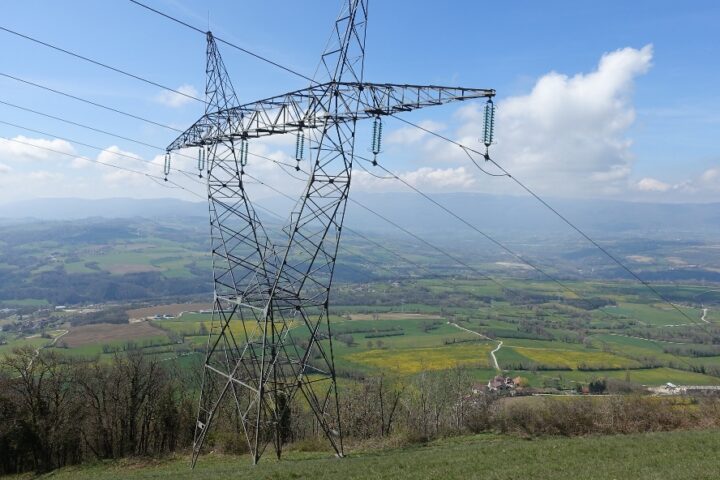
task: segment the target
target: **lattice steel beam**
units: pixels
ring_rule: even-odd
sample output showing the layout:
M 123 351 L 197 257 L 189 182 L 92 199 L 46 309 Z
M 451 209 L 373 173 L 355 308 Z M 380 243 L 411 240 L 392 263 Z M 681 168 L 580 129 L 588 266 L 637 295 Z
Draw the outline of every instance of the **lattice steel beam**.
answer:
M 493 97 L 495 90 L 413 85 L 364 83 L 363 78 L 367 0 L 347 0 L 335 24 L 333 39 L 321 59 L 328 80 L 303 89 L 240 106 L 211 32 L 207 34 L 206 114 L 168 146 L 168 151 L 191 147 L 202 148 L 201 157 L 207 157 L 207 179 L 212 259 L 215 291 L 212 326 L 209 333 L 193 450 L 194 465 L 214 421 L 220 414 L 233 417 L 256 463 L 271 442 L 279 458 L 288 432 L 289 406 L 296 396 L 303 396 L 338 457 L 344 455 L 329 315 L 329 297 L 351 180 L 357 121 L 457 101 Z M 310 171 L 306 186 L 281 233 L 271 237 L 256 213 L 244 182 L 249 139 L 299 131 L 311 146 Z

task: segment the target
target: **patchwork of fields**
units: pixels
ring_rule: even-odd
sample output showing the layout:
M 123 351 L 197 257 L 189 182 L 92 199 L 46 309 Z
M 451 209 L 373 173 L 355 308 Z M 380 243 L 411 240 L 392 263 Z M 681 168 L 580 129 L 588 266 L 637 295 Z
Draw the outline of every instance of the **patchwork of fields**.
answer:
M 648 385 L 657 385 L 669 382 L 684 384 L 720 384 L 720 348 L 713 344 L 710 333 L 718 331 L 720 318 L 714 305 L 682 306 L 683 311 L 698 323 L 676 326 L 688 321 L 671 308 L 647 297 L 644 291 L 628 284 L 580 283 L 572 286 L 605 306 L 598 308 L 575 302 L 572 296 L 560 297 L 550 284 L 539 282 L 515 282 L 512 286 L 522 290 L 526 298 L 521 302 L 503 298 L 497 286 L 483 281 L 461 280 L 420 280 L 398 285 L 368 285 L 363 295 L 355 286 L 337 294 L 344 306 L 335 307 L 331 319 L 337 370 L 340 376 L 385 373 L 410 376 L 421 371 L 438 371 L 459 367 L 467 368 L 478 381 L 486 381 L 497 373 L 490 352 L 494 351 L 499 367 L 509 375 L 521 375 L 533 386 L 559 386 L 566 388 L 598 378 L 613 378 Z M 163 360 L 180 362 L 191 353 L 202 359 L 208 333 L 218 333 L 220 325 L 212 319 L 207 303 L 156 305 L 128 311 L 130 318 L 157 318 L 124 324 L 62 325 L 42 336 L 5 335 L 5 344 L 0 346 L 0 353 L 9 353 L 13 347 L 51 348 L 73 355 L 106 358 L 129 348 L 138 348 Z M 428 302 L 405 303 L 400 309 L 392 305 L 374 306 L 362 301 L 381 288 L 400 298 L 409 296 L 408 291 L 422 289 Z M 228 329 L 239 343 L 248 330 L 258 332 L 256 323 L 234 321 Z M 302 344 L 308 338 L 300 321 L 289 325 L 291 338 Z M 691 299 L 701 287 L 686 286 L 679 289 Z M 703 308 L 709 309 L 702 323 Z M 70 330 L 59 339 L 54 338 L 66 330 Z

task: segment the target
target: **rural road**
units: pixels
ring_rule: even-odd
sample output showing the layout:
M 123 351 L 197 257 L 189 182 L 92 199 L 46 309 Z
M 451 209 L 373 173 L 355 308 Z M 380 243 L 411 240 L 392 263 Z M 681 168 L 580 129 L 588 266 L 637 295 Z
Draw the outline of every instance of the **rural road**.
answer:
M 710 324 L 711 322 L 706 319 L 708 308 L 702 307 L 702 311 L 703 313 L 700 319 L 701 321 L 705 323 Z M 682 324 L 677 324 L 663 325 L 666 327 L 679 327 L 683 326 L 696 325 L 693 323 L 686 323 Z
M 496 348 L 492 351 L 490 353 L 493 360 L 494 366 L 497 371 L 501 370 L 497 361 L 495 354 L 498 350 L 499 351 L 503 344 L 504 343 L 500 340 Z
M 492 359 L 494 368 L 498 371 L 501 371 L 495 353 L 500 350 L 503 344 L 502 341 L 497 340 L 498 344 L 496 348 L 490 352 Z M 468 329 L 460 326 L 458 324 L 451 322 L 446 322 L 449 324 L 457 328 L 462 330 L 476 335 L 488 340 L 494 340 L 482 334 Z
M 46 348 L 54 346 L 60 338 L 69 333 L 69 330 L 61 330 L 63 333 L 54 338 L 52 342 L 48 344 L 38 348 L 35 351 L 35 355 L 31 360 L 28 365 L 28 368 L 31 367 L 35 359 L 39 356 L 40 352 L 40 350 Z M 32 336 L 26 338 L 31 338 L 36 336 L 34 335 Z

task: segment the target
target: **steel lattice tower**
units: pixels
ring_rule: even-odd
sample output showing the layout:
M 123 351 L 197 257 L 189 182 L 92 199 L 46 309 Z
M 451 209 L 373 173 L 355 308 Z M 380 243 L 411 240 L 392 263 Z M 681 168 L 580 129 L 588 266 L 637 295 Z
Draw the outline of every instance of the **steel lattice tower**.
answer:
M 290 404 L 297 394 L 304 398 L 337 455 L 343 456 L 343 447 L 328 308 L 330 290 L 351 180 L 356 122 L 453 101 L 494 97 L 494 90 L 451 87 L 364 83 L 363 72 L 368 0 L 343 0 L 344 7 L 335 23 L 333 37 L 321 60 L 329 80 L 297 91 L 246 104 L 240 105 L 212 34 L 207 32 L 206 113 L 166 148 L 168 152 L 196 146 L 207 159 L 207 185 L 211 231 L 212 262 L 215 288 L 212 326 L 209 333 L 200 403 L 195 431 L 192 465 L 196 462 L 214 418 L 223 413 L 226 403 L 236 409 L 240 427 L 256 463 L 271 442 L 279 458 L 286 433 Z M 310 144 L 310 170 L 305 188 L 280 235 L 271 236 L 257 215 L 244 184 L 249 139 L 290 133 L 294 133 Z

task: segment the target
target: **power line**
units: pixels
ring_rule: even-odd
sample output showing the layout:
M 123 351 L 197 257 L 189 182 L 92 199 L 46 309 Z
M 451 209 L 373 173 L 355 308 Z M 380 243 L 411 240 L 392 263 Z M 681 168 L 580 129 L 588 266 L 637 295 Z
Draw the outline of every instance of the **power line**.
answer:
M 429 196 L 406 181 L 393 172 L 378 164 L 374 163 L 374 165 L 378 166 L 387 173 L 407 186 L 455 218 L 479 233 L 498 246 L 512 255 L 519 260 L 530 266 L 566 290 L 574 294 L 579 298 L 584 298 L 578 292 L 557 279 L 516 253 L 511 250 L 501 243 L 478 229 L 464 219 L 458 216 L 452 211 L 433 199 Z M 696 367 L 685 359 L 670 352 L 669 354 L 681 362 L 693 368 Z M 359 164 L 363 170 L 380 179 L 387 179 L 390 177 L 384 177 L 373 174 Z M 605 317 L 614 319 L 613 316 L 603 310 L 599 310 Z M 355 155 L 355 157 L 369 163 L 373 163 L 370 159 Z M 664 349 L 654 341 L 649 341 L 666 353 Z M 692 323 L 696 325 L 701 325 L 697 322 Z
M 128 137 L 63 118 L 0 100 L 0 103 L 15 108 L 90 130 L 159 150 L 164 152 L 163 148 Z M 85 143 L 76 140 L 13 123 L 1 120 L 0 123 L 66 141 L 133 160 L 156 165 L 147 160 Z M 377 242 L 358 232 L 346 227 L 347 230 L 408 263 L 431 274 L 431 270 L 412 261 Z M 289 195 L 250 175 L 245 174 L 256 182 L 291 200 Z M 292 167 L 287 164 L 263 155 L 248 152 L 249 154 L 275 163 L 286 171 L 284 167 Z M 177 168 L 172 169 L 178 172 L 188 174 L 193 173 Z M 274 212 L 259 206 L 259 208 L 277 216 Z M 192 159 L 193 157 L 179 153 L 175 154 Z M 200 183 L 194 178 L 189 178 L 196 183 Z M 28 142 L 27 145 L 36 146 Z M 292 176 L 298 180 L 305 180 Z
M 0 103 L 17 109 L 55 120 L 92 131 L 154 149 L 164 152 L 167 150 L 163 147 L 147 143 L 139 140 L 115 133 L 70 120 L 66 118 L 53 115 L 9 102 L 0 99 Z M 175 151 L 174 155 L 194 160 L 194 157 Z M 12 125 L 24 129 L 34 131 L 29 128 L 18 125 Z M 55 136 L 52 134 L 35 131 L 39 133 L 52 136 Z M 177 169 L 173 169 L 180 172 L 191 173 Z M 100 148 L 88 145 L 84 145 L 93 148 Z M 66 140 L 70 142 L 75 140 Z M 75 142 L 81 144 L 80 142 Z
M 32 37 L 4 27 L 0 25 L 0 29 L 6 32 L 28 40 L 40 45 L 47 47 L 74 57 L 93 64 L 148 84 L 199 102 L 205 104 L 206 102 L 194 96 L 166 86 L 120 69 L 107 64 L 84 56 Z
M 0 104 L 48 118 L 79 127 L 99 133 L 148 147 L 155 149 L 164 150 L 162 147 L 150 144 L 104 130 L 84 124 L 80 123 L 61 117 L 45 113 L 40 111 L 25 107 L 0 99 Z
M 580 296 L 577 292 L 552 277 L 542 269 L 536 266 L 477 228 L 428 196 L 390 171 L 381 166 L 381 168 L 394 177 L 451 215 L 490 240 L 501 248 L 553 281 L 574 294 Z M 160 147 L 123 136 L 58 117 L 0 100 L 0 103 L 16 108 L 88 129 L 160 150 L 165 150 Z M 108 109 L 127 116 L 140 119 L 143 121 L 170 129 L 180 131 L 169 126 L 161 124 L 152 120 L 138 117 L 88 100 L 68 94 L 6 74 L 0 73 L 0 75 L 65 96 L 69 97 L 75 100 L 91 104 L 100 108 Z M 472 151 L 481 155 L 481 153 L 452 140 L 444 136 L 408 121 L 401 118 L 395 117 L 400 120 L 424 131 L 456 145 L 463 149 L 472 160 L 472 158 L 467 151 Z M 671 305 L 683 315 L 688 320 L 696 324 L 691 317 L 688 316 L 648 284 L 632 273 L 637 278 L 663 300 Z M 137 158 L 104 149 L 72 140 L 65 139 L 68 141 L 74 142 L 91 148 L 138 160 Z M 54 135 L 14 124 L 9 125 L 46 135 Z M 608 252 L 587 236 L 586 237 L 594 244 L 617 262 L 620 261 L 613 257 Z M 251 155 L 271 161 L 279 165 L 281 163 L 271 158 L 256 154 L 250 153 Z M 513 177 L 505 170 L 494 161 L 492 162 L 504 171 L 503 175 L 512 178 L 517 182 L 518 180 Z M 575 228 L 580 232 L 584 233 L 572 225 L 566 218 L 562 217 L 564 221 Z M 185 174 L 191 173 L 176 168 L 175 170 Z M 188 155 L 178 153 L 178 155 L 190 158 Z M 282 163 L 284 167 L 292 168 L 292 166 Z M 363 157 L 357 156 L 361 160 L 370 161 Z M 369 172 L 368 173 L 377 177 L 382 178 Z M 303 179 L 292 176 L 298 180 Z M 7 121 L 2 123 L 10 124 Z M 546 204 L 545 204 L 549 208 L 553 208 Z M 556 215 L 560 213 L 555 211 Z M 367 171 L 364 167 L 360 167 Z M 536 196 L 539 200 L 543 200 Z
M 490 161 L 510 178 L 572 228 L 637 280 L 692 322 L 692 319 L 647 282 L 641 278 L 627 266 L 599 244 L 582 230 L 571 222 L 532 190 L 488 156 L 485 158 Z M 205 101 L 193 96 L 104 63 L 73 52 L 7 28 L 0 26 L 1 30 L 44 46 L 146 83 L 200 102 L 205 104 Z M 459 220 L 514 256 L 565 288 L 570 289 L 557 280 L 550 276 L 545 272 L 472 225 L 400 178 L 395 176 L 399 180 Z M 313 79 L 239 46 L 215 36 L 216 40 L 314 83 Z M 206 33 L 200 29 L 140 2 L 136 0 L 129 0 L 133 3 L 155 13 L 202 34 Z M 483 154 L 471 148 L 454 141 L 449 138 L 399 117 L 394 117 L 400 120 L 435 136 L 457 145 L 467 153 L 471 151 L 478 154 Z M 473 162 L 479 169 L 484 171 L 469 154 Z M 93 148 L 99 147 L 89 146 Z
M 311 78 L 288 67 L 282 65 L 259 54 L 253 52 L 221 38 L 213 35 L 215 40 L 238 50 L 260 60 L 290 73 L 304 79 L 309 81 L 314 84 L 317 82 Z M 136 0 L 128 0 L 131 2 L 139 6 L 179 24 L 204 35 L 208 33 L 194 26 L 179 19 L 149 6 Z
M 620 260 L 599 244 L 586 233 L 549 204 L 530 188 L 510 173 L 493 159 L 485 154 L 451 139 L 445 136 L 402 118 L 392 115 L 398 120 L 421 130 L 438 138 L 442 139 L 459 147 L 466 151 L 472 152 L 482 156 L 502 171 L 504 175 L 511 179 L 533 197 L 588 241 L 619 266 L 652 292 L 660 299 L 669 305 L 690 322 L 696 323 L 693 319 L 651 285 L 640 277 Z
M 348 201 L 352 202 L 360 207 L 364 209 L 386 222 L 429 247 L 439 252 L 461 265 L 474 272 L 483 278 L 518 296 L 518 294 L 504 284 L 482 272 L 476 268 L 459 259 L 445 250 L 429 242 L 418 235 L 410 231 L 371 208 L 352 198 L 348 197 Z M 280 163 L 273 159 L 267 158 L 269 160 L 274 163 Z M 266 185 L 273 190 L 279 193 L 281 192 L 267 185 Z M 286 196 L 282 192 L 281 195 Z M 303 173 L 308 173 L 303 171 Z
M 0 120 L 0 124 L 2 124 L 25 130 L 42 135 L 44 135 L 69 142 L 73 143 L 103 152 L 130 159 L 136 161 L 158 166 L 151 161 L 124 153 L 111 150 L 89 144 L 65 137 L 24 126 L 2 120 Z M 184 170 L 173 168 L 173 170 L 183 173 L 195 173 L 193 172 L 188 172 Z
M 483 155 L 475 150 L 453 141 L 448 138 L 400 118 L 400 120 L 452 143 L 462 148 L 476 167 L 484 173 L 493 176 L 507 176 L 512 179 L 525 190 L 590 242 L 597 248 L 659 297 L 675 309 L 691 322 L 695 323 L 691 318 L 630 269 L 571 222 L 529 188 L 492 159 L 487 156 L 484 157 L 505 173 L 498 175 L 487 172 L 478 164 L 468 151 Z M 204 103 L 203 100 L 136 75 L 28 36 L 0 26 L 1 29 L 7 32 L 80 59 L 185 97 Z M 394 175 L 398 179 L 441 208 L 456 218 L 480 233 L 491 241 L 563 287 L 578 295 L 573 291 L 543 271 L 492 238 L 403 180 Z M 4 74 L 0 74 L 4 76 L 91 104 L 125 115 L 174 130 L 181 131 L 174 128 L 92 102 Z M 219 38 L 219 41 L 314 83 L 314 80 L 257 54 Z M 120 136 L 84 125 L 26 109 L 28 111 L 110 135 L 154 148 L 160 148 L 139 141 Z M 438 250 L 458 262 L 453 256 L 445 252 L 420 238 L 369 208 L 350 198 L 350 200 L 392 224 L 421 241 Z M 201 33 L 205 32 L 177 19 L 134 0 L 129 0 L 134 3 L 178 23 Z M 96 163 L 142 175 L 155 180 L 160 178 L 149 174 L 86 158 L 84 159 Z M 5 139 L 12 141 L 51 151 L 55 150 L 11 139 Z M 103 151 L 109 150 L 75 141 L 75 143 Z M 48 135 L 42 132 L 6 122 L 2 123 Z M 115 152 L 109 152 L 120 156 L 124 156 L 136 160 L 142 160 L 133 157 Z M 181 186 L 171 182 L 177 187 L 199 196 Z M 497 281 L 481 273 L 486 278 L 496 283 Z M 63 152 L 55 151 L 59 153 L 84 158 Z M 1 102 L 7 105 L 22 108 L 5 102 Z M 474 269 L 463 262 L 459 262 L 469 268 Z M 188 173 L 181 170 L 175 169 L 183 173 Z
M 388 252 L 394 256 L 401 259 L 405 262 L 425 271 L 429 273 L 434 274 L 430 269 L 417 263 L 398 253 L 390 249 L 384 245 L 347 226 L 343 226 L 344 229 L 382 249 Z M 257 183 L 292 201 L 297 200 L 281 190 L 276 188 L 249 174 L 245 173 L 244 175 L 252 179 Z M 269 160 L 273 161 L 275 160 L 269 159 Z M 277 214 L 274 215 L 279 217 Z
M 130 113 L 89 100 L 58 90 L 33 82 L 8 74 L 0 72 L 0 76 L 2 76 L 31 86 L 60 95 L 81 102 L 100 108 L 150 124 L 171 130 L 179 133 L 183 133 L 183 130 L 164 124 Z
M 19 109 L 67 123 L 125 140 L 143 145 L 160 150 L 165 150 L 160 147 L 149 144 L 127 137 L 103 130 L 99 129 L 58 117 L 0 100 L 0 103 Z M 90 148 L 138 161 L 155 165 L 150 161 L 88 144 L 54 134 L 34 129 L 17 124 L 0 120 L 0 123 L 36 133 L 53 137 Z M 429 269 L 416 263 L 389 249 L 380 243 L 373 240 L 356 231 L 346 227 L 346 229 L 358 236 L 412 265 L 433 274 Z M 245 174 L 256 182 L 288 198 L 292 197 L 248 174 Z M 257 207 L 265 211 L 278 218 L 282 218 L 278 214 L 266 208 L 259 206 Z M 191 174 L 193 173 L 177 168 L 172 169 L 181 173 Z M 274 162 L 276 160 L 256 154 L 254 155 Z M 188 158 L 194 158 L 187 155 L 176 153 L 176 155 L 180 155 Z M 16 141 L 22 143 L 33 146 L 35 145 L 26 142 Z M 192 177 L 190 179 L 196 183 L 201 183 Z M 47 149 L 61 154 L 61 152 L 53 149 Z M 372 263 L 386 269 L 388 269 L 375 262 Z M 101 163 L 105 165 L 117 167 L 112 164 Z M 282 162 L 275 162 L 282 167 L 281 163 Z M 43 147 L 36 146 L 38 149 Z M 136 173 L 143 174 L 141 171 Z
M 479 155 L 485 156 L 484 154 L 431 130 L 399 117 L 394 117 L 405 123 L 458 146 L 467 154 L 476 166 L 485 173 L 495 176 L 505 176 L 509 177 L 566 223 L 579 233 L 607 256 L 650 290 L 657 296 L 681 314 L 686 319 L 693 322 L 693 319 L 686 314 L 657 290 L 648 283 L 642 279 L 628 267 L 604 248 L 578 227 L 576 226 L 523 183 L 513 176 L 506 170 L 496 162 L 488 156 L 486 158 L 502 171 L 504 175 L 494 175 L 482 169 L 475 161 L 468 152 L 473 152 Z M 4 73 L 0 73 L 0 75 L 62 95 L 80 101 L 87 103 L 128 116 L 153 124 L 180 132 L 181 130 L 131 114 L 124 112 L 93 102 L 46 87 Z M 533 268 L 547 276 L 541 269 L 537 268 L 516 254 L 512 255 L 521 259 Z M 133 0 L 129 0 L 162 15 L 167 16 L 162 13 Z M 25 36 L 0 26 L 0 28 L 14 34 Z M 140 80 L 153 83 L 142 78 L 132 75 L 130 75 Z M 52 48 L 57 48 L 48 44 L 46 45 Z M 475 228 L 477 231 L 485 236 L 486 235 Z M 36 41 L 36 40 L 26 36 L 30 40 Z M 99 147 L 89 146 L 93 148 L 99 149 Z M 72 52 L 64 52 L 73 55 Z M 454 214 L 455 218 L 461 219 Z M 38 41 L 36 42 L 44 44 L 43 42 Z M 167 17 L 176 20 L 173 17 Z M 488 239 L 495 243 L 492 239 Z M 500 248 L 506 249 L 504 246 Z
M 147 143 L 139 140 L 102 129 L 97 128 L 62 117 L 25 107 L 9 102 L 0 99 L 0 103 L 17 109 L 55 120 L 116 138 L 158 150 L 162 152 L 166 152 L 165 148 L 160 146 Z M 51 136 L 91 148 L 103 151 L 106 150 L 99 147 L 82 143 L 78 141 L 58 136 L 54 134 L 37 130 L 20 125 L 7 122 L 1 122 L 12 126 L 44 135 Z M 248 155 L 267 160 L 275 163 L 281 167 L 289 176 L 296 180 L 305 182 L 305 179 L 296 177 L 285 168 L 295 168 L 295 166 L 263 155 L 248 151 Z M 195 160 L 195 157 L 178 152 L 174 152 L 173 155 Z M 190 174 L 194 174 L 174 167 L 173 170 L 183 173 Z
M 65 152 L 55 149 L 40 146 L 14 139 L 0 137 L 5 140 L 64 155 L 82 159 L 105 166 L 143 176 L 166 188 L 178 188 L 204 200 L 204 197 L 175 182 L 151 174 L 120 166 L 109 162 L 105 162 Z M 407 263 L 432 274 L 434 273 L 428 268 L 419 264 L 375 241 L 357 231 L 346 227 L 348 231 L 373 244 Z M 388 222 L 422 242 L 442 252 L 442 250 L 387 219 L 365 206 L 354 200 L 352 201 Z M 654 339 L 646 339 L 651 343 L 693 369 L 697 368 L 685 359 L 671 352 L 666 352 Z M 264 186 L 287 198 L 293 200 L 290 196 L 253 176 L 245 174 L 256 183 Z M 509 292 L 514 293 L 513 291 L 490 277 L 482 275 L 487 279 L 499 285 Z M 263 207 L 257 206 L 280 219 L 280 215 Z M 279 162 L 267 157 L 261 157 L 267 159 L 281 166 Z M 371 262 L 389 271 L 391 270 L 375 262 Z M 113 153 L 118 153 L 96 147 L 90 147 Z M 147 164 L 152 162 L 127 156 L 132 159 L 145 161 Z M 200 183 L 194 177 L 189 178 L 196 183 Z M 468 268 L 475 270 L 465 263 L 460 263 Z M 610 317 L 609 313 L 602 311 L 606 316 Z M 187 173 L 183 170 L 175 169 L 182 173 Z M 167 182 L 174 186 L 169 186 L 162 182 Z M 457 260 L 445 252 L 445 255 Z M 11 125 L 9 122 L 1 122 Z
M 393 178 L 399 181 L 445 212 L 465 225 L 481 235 L 489 241 L 511 255 L 518 260 L 529 266 L 562 288 L 570 292 L 581 298 L 580 294 L 556 278 L 540 267 L 536 265 L 508 247 L 497 239 L 483 231 L 436 200 L 410 183 L 403 179 L 393 172 L 382 166 L 383 165 L 375 164 Z M 356 157 L 369 163 L 373 163 L 370 160 L 356 155 Z M 382 179 L 388 177 L 378 177 Z
M 75 158 L 79 158 L 90 162 L 98 164 L 150 178 L 166 188 L 178 188 L 198 197 L 204 199 L 204 197 L 171 180 L 167 180 L 162 177 L 125 167 L 120 166 L 109 162 L 105 162 L 87 157 L 70 153 L 55 149 L 41 146 L 15 139 L 4 137 L 0 137 L 1 140 L 12 142 L 55 153 Z M 169 187 L 159 182 L 166 182 L 174 186 L 173 187 Z

